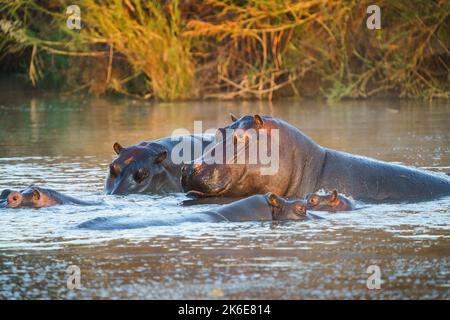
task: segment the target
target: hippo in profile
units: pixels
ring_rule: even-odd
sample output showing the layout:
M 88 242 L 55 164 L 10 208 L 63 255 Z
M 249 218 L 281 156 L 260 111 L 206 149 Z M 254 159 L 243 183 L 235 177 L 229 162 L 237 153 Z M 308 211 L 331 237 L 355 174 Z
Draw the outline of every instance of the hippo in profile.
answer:
M 236 222 L 259 221 L 277 221 L 323 219 L 319 216 L 306 212 L 306 205 L 303 199 L 286 200 L 272 193 L 268 193 L 264 195 L 255 195 L 208 211 L 196 213 L 182 214 L 172 217 L 140 219 L 125 217 L 102 217 L 89 220 L 78 225 L 79 228 L 86 229 L 102 230 L 107 229 L 124 229 L 141 228 L 153 226 L 171 226 L 189 222 Z
M 334 190 L 331 192 L 321 193 L 319 192 L 311 193 L 306 196 L 307 210 L 327 211 L 331 212 L 346 211 L 350 211 L 355 209 L 355 205 L 353 201 L 341 194 L 336 191 L 338 190 Z
M 9 189 L 3 190 L 0 196 L 1 207 L 12 208 L 40 208 L 64 204 L 87 205 L 95 205 L 98 203 L 87 202 L 71 197 L 50 189 L 35 186 L 31 186 L 21 191 L 14 191 Z
M 241 197 L 269 192 L 273 192 L 284 197 L 304 197 L 308 194 L 320 189 L 331 190 L 336 189 L 357 200 L 365 200 L 374 202 L 389 201 L 416 201 L 430 199 L 450 194 L 450 181 L 448 177 L 401 165 L 393 164 L 326 148 L 319 145 L 296 128 L 277 118 L 247 115 L 238 119 L 233 119 L 233 123 L 223 128 L 218 129 L 218 134 L 222 134 L 222 140 L 216 137 L 217 145 L 198 159 L 182 167 L 182 184 L 185 192 L 200 197 Z M 260 146 L 259 139 L 266 134 L 268 149 L 279 156 L 276 174 L 262 174 L 262 162 L 241 164 L 235 160 L 249 152 L 254 144 Z M 233 150 L 234 155 L 221 162 L 217 162 L 216 150 Z M 275 135 L 279 137 L 279 143 L 272 146 L 272 139 Z M 229 132 L 224 137 L 223 132 Z
M 180 181 L 181 169 L 183 162 L 172 160 L 172 150 L 181 144 L 179 143 L 187 144 L 192 147 L 192 151 L 199 150 L 201 154 L 206 146 L 214 142 L 214 136 L 208 135 L 199 136 L 197 135 L 188 135 L 177 137 L 168 137 L 157 140 L 144 142 L 126 147 L 122 147 L 118 142 L 114 143 L 113 148 L 117 156 L 109 166 L 109 171 L 105 185 L 105 190 L 106 194 L 110 194 L 123 195 L 135 193 L 148 193 L 181 192 L 182 190 Z M 178 154 L 180 158 L 184 158 L 183 150 Z M 188 158 L 192 161 L 194 152 Z

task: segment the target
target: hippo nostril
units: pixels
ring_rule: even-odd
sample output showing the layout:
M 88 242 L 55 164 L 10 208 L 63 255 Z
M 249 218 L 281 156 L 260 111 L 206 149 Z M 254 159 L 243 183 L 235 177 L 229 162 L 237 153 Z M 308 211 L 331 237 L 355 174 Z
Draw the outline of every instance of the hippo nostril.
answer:
M 119 175 L 120 171 L 120 167 L 116 164 L 111 163 L 109 167 L 110 171 L 110 175 L 115 178 Z
M 187 164 L 183 165 L 182 169 L 182 175 L 185 176 L 189 176 L 194 175 L 200 172 L 202 166 L 201 163 L 194 163 L 192 164 Z

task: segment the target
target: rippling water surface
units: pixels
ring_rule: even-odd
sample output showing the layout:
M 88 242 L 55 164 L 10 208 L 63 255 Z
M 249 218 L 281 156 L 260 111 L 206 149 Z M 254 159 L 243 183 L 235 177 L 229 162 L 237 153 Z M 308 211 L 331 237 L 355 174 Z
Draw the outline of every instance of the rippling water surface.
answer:
M 433 298 L 448 299 L 450 295 L 450 198 L 418 203 L 374 205 L 349 213 L 321 214 L 327 219 L 304 222 L 270 223 L 190 223 L 174 226 L 118 230 L 83 230 L 76 228 L 78 224 L 93 218 L 118 216 L 133 219 L 170 216 L 204 210 L 208 205 L 183 207 L 178 204 L 187 198 L 182 194 L 156 195 L 106 196 L 102 192 L 108 165 L 113 157 L 112 145 L 115 140 L 125 145 L 170 135 L 174 128 L 193 129 L 193 120 L 203 120 L 203 129 L 213 128 L 229 123 L 228 113 L 258 113 L 279 117 L 293 124 L 324 146 L 441 172 L 450 172 L 450 105 L 435 103 L 431 104 L 391 101 L 347 102 L 331 105 L 319 102 L 289 100 L 270 104 L 255 102 L 224 102 L 148 104 L 129 100 L 91 100 L 60 98 L 29 99 L 25 96 L 10 94 L 0 101 L 0 188 L 22 188 L 32 183 L 49 187 L 86 200 L 103 201 L 100 205 L 83 207 L 69 205 L 42 209 L 5 209 L 0 211 L 0 298 L 150 298 L 263 298 L 272 299 L 339 298 Z M 380 290 L 369 290 L 366 285 L 369 265 L 379 265 L 382 281 Z M 75 264 L 81 269 L 81 289 L 68 290 L 66 268 Z

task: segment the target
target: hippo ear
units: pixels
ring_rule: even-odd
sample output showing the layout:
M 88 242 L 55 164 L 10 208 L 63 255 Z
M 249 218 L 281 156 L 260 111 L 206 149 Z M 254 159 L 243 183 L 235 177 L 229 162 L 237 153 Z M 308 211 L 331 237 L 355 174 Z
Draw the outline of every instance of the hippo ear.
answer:
M 113 146 L 113 148 L 116 153 L 117 154 L 121 153 L 119 152 L 124 148 L 117 142 L 115 142 Z
M 336 201 L 338 197 L 338 193 L 336 189 L 332 191 L 331 196 L 331 202 L 332 202 Z
M 264 123 L 264 122 L 261 116 L 257 114 L 255 115 L 254 116 L 255 124 L 258 126 L 262 127 Z
M 232 122 L 234 122 L 238 120 L 238 117 L 236 116 L 232 113 L 230 113 L 230 115 Z
M 274 207 L 279 207 L 281 206 L 280 199 L 276 194 L 269 192 L 266 196 L 266 197 L 268 204 Z
M 156 163 L 160 163 L 166 159 L 167 157 L 167 151 L 165 150 L 161 152 L 155 157 L 155 158 L 154 162 Z
M 34 189 L 32 193 L 32 196 L 33 200 L 37 200 L 36 201 L 40 199 L 40 192 L 36 189 Z

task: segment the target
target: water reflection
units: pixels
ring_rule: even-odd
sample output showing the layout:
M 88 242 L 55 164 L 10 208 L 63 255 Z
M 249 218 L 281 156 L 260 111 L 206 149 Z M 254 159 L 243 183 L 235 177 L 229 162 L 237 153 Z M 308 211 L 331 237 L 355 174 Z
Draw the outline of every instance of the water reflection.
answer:
M 105 196 L 102 192 L 105 175 L 113 154 L 112 143 L 118 140 L 124 145 L 168 135 L 176 128 L 193 129 L 193 120 L 204 120 L 203 128 L 217 127 L 229 122 L 228 111 L 235 114 L 258 113 L 276 116 L 291 122 L 321 144 L 332 148 L 450 173 L 450 129 L 448 125 L 450 106 L 442 104 L 421 105 L 416 102 L 375 101 L 369 102 L 347 102 L 331 106 L 318 102 L 289 100 L 272 104 L 260 102 L 219 102 L 150 104 L 123 100 L 92 100 L 56 98 L 30 100 L 7 97 L 0 106 L 0 188 L 22 188 L 32 183 L 49 187 L 80 198 L 93 201 L 103 200 L 103 204 L 91 207 L 65 206 L 42 209 L 2 210 L 0 217 L 0 298 L 296 298 L 449 298 L 450 198 L 414 204 L 368 206 L 352 213 L 323 214 L 327 219 L 296 223 L 187 223 L 177 227 L 154 227 L 126 230 L 94 231 L 75 228 L 79 223 L 98 217 L 126 216 L 134 219 L 177 215 L 207 209 L 208 205 L 182 207 L 178 204 L 186 199 L 183 194 L 157 195 Z M 73 263 L 80 266 L 83 276 L 81 291 L 70 291 L 65 286 L 66 268 Z M 366 268 L 372 264 L 378 264 L 382 271 L 382 290 L 368 290 Z

